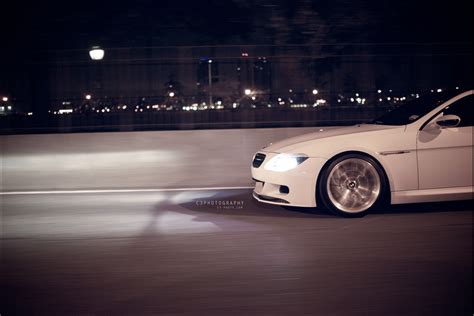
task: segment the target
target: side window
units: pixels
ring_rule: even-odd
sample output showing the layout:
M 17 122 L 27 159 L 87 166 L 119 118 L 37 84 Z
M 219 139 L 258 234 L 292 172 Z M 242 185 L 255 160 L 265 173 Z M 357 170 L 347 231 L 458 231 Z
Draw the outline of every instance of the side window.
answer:
M 453 103 L 443 110 L 443 115 L 453 114 L 458 116 L 462 119 L 458 127 L 470 126 L 474 126 L 474 95 L 471 94 Z

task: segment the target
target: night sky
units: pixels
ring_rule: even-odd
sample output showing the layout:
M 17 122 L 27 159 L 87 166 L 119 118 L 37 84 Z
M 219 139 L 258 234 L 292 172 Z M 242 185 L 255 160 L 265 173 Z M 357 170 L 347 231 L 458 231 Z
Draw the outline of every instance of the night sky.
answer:
M 44 49 L 83 49 L 95 44 L 112 47 L 180 45 L 269 44 L 306 44 L 352 42 L 376 43 L 383 42 L 470 42 L 472 37 L 472 0 L 446 2 L 422 1 L 395 1 L 391 0 L 371 1 L 328 0 L 321 1 L 245 0 L 223 1 L 193 1 L 183 0 L 161 1 L 144 0 L 134 1 L 96 1 L 84 0 L 55 2 L 50 1 L 3 3 L 2 8 L 2 45 L 13 49 L 17 56 L 20 48 L 27 48 L 29 52 Z

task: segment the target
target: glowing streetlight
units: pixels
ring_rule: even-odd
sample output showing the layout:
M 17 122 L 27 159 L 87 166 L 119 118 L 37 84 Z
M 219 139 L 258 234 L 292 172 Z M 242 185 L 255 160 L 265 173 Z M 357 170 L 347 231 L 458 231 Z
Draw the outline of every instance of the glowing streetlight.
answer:
M 247 96 L 251 94 L 252 93 L 251 89 L 245 89 L 244 92 L 246 96 L 247 94 Z
M 313 95 L 317 95 L 318 94 L 318 90 L 317 89 L 313 89 L 312 92 Z
M 5 102 L 7 102 L 9 100 L 8 97 L 4 96 L 3 98 L 2 96 L 2 101 Z
M 92 96 L 90 94 L 86 94 L 88 95 L 85 95 L 85 99 L 87 100 L 91 100 Z
M 173 92 L 169 92 L 168 96 L 169 94 L 169 98 L 170 96 L 171 98 L 175 96 L 175 93 Z
M 89 52 L 89 55 L 92 60 L 101 60 L 104 58 L 104 54 L 105 54 L 104 50 L 102 49 L 98 46 L 93 46 Z

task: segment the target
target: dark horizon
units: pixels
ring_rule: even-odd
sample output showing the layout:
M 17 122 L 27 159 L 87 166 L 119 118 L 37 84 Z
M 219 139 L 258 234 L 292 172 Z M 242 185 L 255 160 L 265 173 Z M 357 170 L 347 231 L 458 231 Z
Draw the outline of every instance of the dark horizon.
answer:
M 176 46 L 246 44 L 314 44 L 361 43 L 433 43 L 472 42 L 472 1 L 455 1 L 448 4 L 423 0 L 407 3 L 390 0 L 373 2 L 340 0 L 336 1 L 302 1 L 297 4 L 290 1 L 249 1 L 237 0 L 225 2 L 213 1 L 199 2 L 183 0 L 153 2 L 148 0 L 136 1 L 106 1 L 98 4 L 88 0 L 79 2 L 44 2 L 32 4 L 19 3 L 7 5 L 2 16 L 2 40 L 14 53 L 21 53 L 15 49 L 45 50 L 86 49 L 93 45 L 99 45 L 110 48 L 121 47 Z

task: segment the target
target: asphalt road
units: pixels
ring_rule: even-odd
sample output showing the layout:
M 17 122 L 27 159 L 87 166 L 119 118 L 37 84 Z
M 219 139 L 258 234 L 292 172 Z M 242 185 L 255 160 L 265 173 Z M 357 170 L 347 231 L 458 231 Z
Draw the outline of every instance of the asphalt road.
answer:
M 242 190 L 201 191 L 22 195 L 2 196 L 2 260 L 1 264 L 2 294 L 1 315 L 75 315 L 79 314 L 140 315 L 150 314 L 179 315 L 472 315 L 472 202 L 392 206 L 360 219 L 346 219 L 334 217 L 317 210 L 304 212 L 263 205 L 252 200 L 249 190 Z

